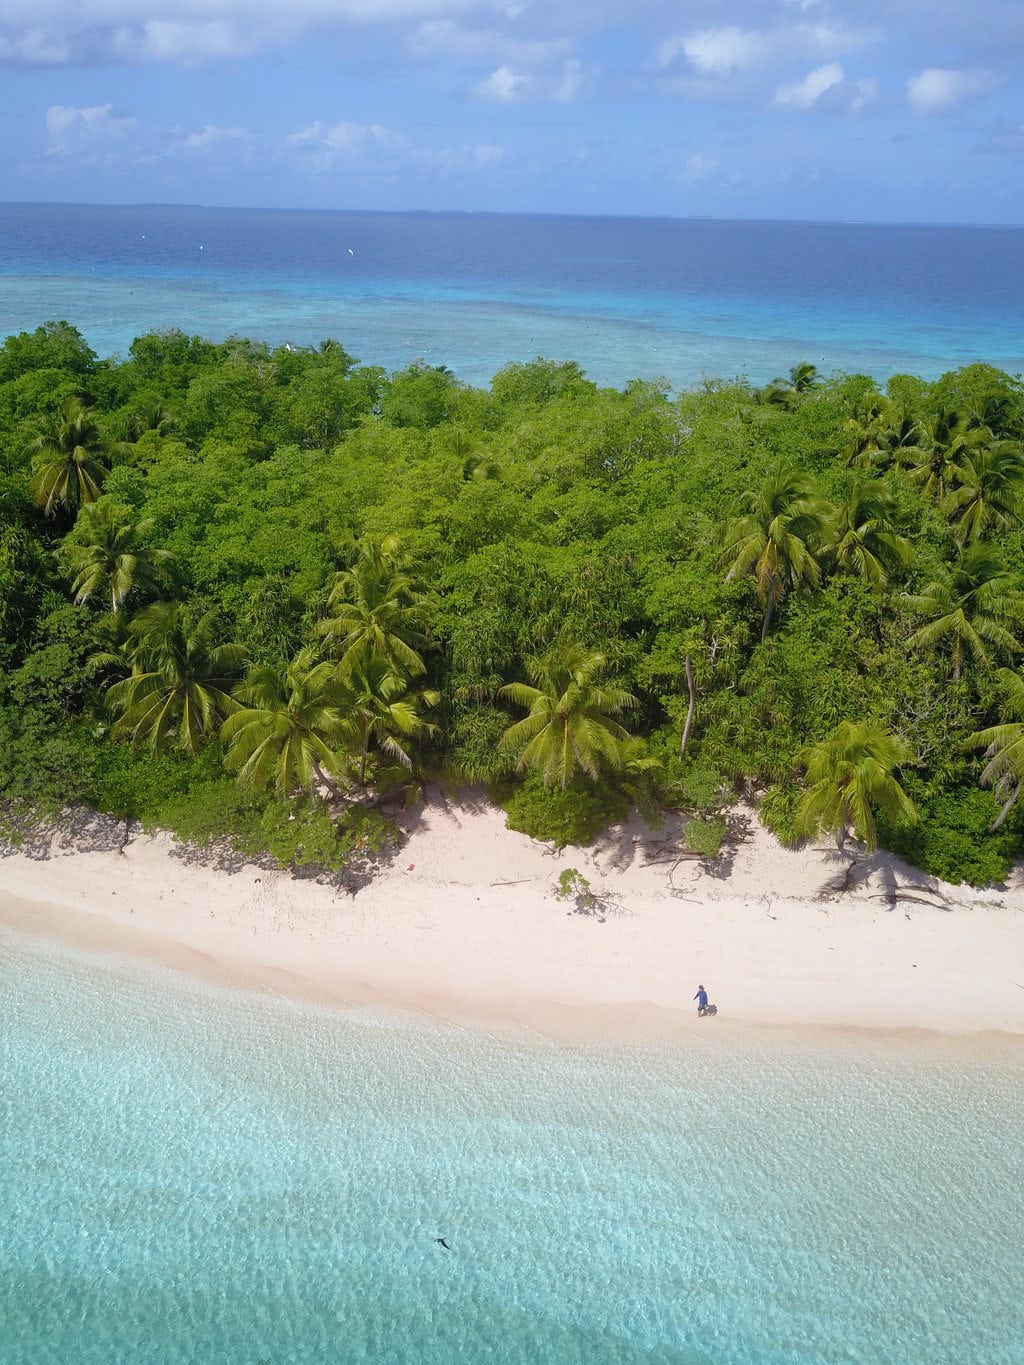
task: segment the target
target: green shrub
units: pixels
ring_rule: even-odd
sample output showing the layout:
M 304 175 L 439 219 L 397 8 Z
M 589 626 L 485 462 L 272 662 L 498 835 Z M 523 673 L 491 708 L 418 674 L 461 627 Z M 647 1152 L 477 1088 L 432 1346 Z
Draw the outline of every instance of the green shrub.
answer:
M 1002 882 L 1022 851 L 1021 828 L 1024 812 L 1015 810 L 1004 826 L 994 834 L 987 832 L 999 811 L 1000 804 L 991 792 L 975 787 L 965 787 L 933 794 L 914 789 L 915 784 L 907 782 L 920 814 L 919 824 L 908 828 L 892 829 L 879 822 L 879 836 L 884 845 L 925 871 L 953 884 L 964 882 L 977 887 Z
M 0 829 L 11 836 L 25 825 L 52 817 L 71 804 L 93 804 L 95 800 L 95 775 L 99 754 L 86 727 L 65 722 L 55 722 L 52 714 L 36 708 L 0 707 Z
M 621 794 L 603 785 L 594 786 L 575 784 L 564 790 L 559 787 L 545 788 L 537 777 L 530 775 L 521 785 L 496 787 L 491 796 L 506 810 L 506 826 L 543 842 L 552 842 L 559 848 L 569 845 L 589 845 L 609 825 L 625 818 L 628 812 L 628 802 Z
M 715 857 L 720 850 L 727 823 L 722 815 L 708 818 L 695 817 L 688 820 L 685 826 L 684 835 L 687 846 L 690 850 L 708 857 Z
M 786 847 L 794 847 L 800 844 L 806 837 L 798 824 L 796 810 L 800 792 L 794 783 L 771 785 L 765 792 L 758 806 L 758 815 L 763 825 Z
M 395 825 L 379 813 L 355 806 L 336 821 L 324 801 L 304 799 L 283 803 L 272 797 L 246 793 L 227 777 L 194 783 L 188 791 L 175 796 L 152 813 L 152 825 L 172 831 L 177 838 L 207 849 L 222 843 L 244 857 L 257 858 L 268 856 L 281 868 L 340 871 L 353 860 L 376 854 L 398 839 Z
M 559 900 L 573 899 L 581 912 L 588 912 L 594 908 L 597 900 L 589 880 L 576 867 L 564 868 L 559 876 L 555 894 Z

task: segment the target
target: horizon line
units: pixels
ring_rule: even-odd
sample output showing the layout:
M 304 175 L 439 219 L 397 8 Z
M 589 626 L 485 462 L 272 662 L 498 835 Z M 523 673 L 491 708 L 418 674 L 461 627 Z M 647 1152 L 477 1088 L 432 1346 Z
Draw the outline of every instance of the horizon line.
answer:
M 207 204 L 190 201 L 108 201 L 0 199 L 0 207 L 51 207 L 113 209 L 186 209 L 216 212 L 305 213 L 357 215 L 493 217 L 498 218 L 544 218 L 629 221 L 701 222 L 834 227 L 896 227 L 1021 230 L 1023 223 L 997 221 L 967 222 L 949 220 L 749 217 L 702 214 L 578 212 L 535 210 L 428 208 L 346 208 L 332 207 L 225 204 Z

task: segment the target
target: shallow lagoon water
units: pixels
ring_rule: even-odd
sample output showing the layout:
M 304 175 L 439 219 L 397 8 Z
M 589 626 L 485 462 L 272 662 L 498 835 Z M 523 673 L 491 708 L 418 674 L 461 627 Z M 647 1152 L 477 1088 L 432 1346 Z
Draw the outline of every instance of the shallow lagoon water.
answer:
M 76 324 L 100 354 L 125 353 L 136 335 L 175 326 L 219 340 L 236 333 L 274 344 L 315 345 L 328 336 L 338 338 L 359 360 L 396 370 L 419 358 L 449 367 L 464 381 L 485 384 L 504 363 L 542 356 L 577 360 L 602 385 L 663 376 L 676 388 L 741 374 L 760 384 L 806 359 L 824 372 L 915 373 L 928 377 L 979 359 L 1016 373 L 1024 369 L 1024 231 L 1011 229 L 450 214 L 324 213 L 141 206 L 0 205 L 0 336 L 61 317 Z
M 1024 1195 L 1024 1047 L 1016 1040 L 955 1040 L 719 1030 L 690 1035 L 677 1046 L 556 1042 L 521 1032 L 495 1036 L 419 1017 L 334 1011 L 273 996 L 229 991 L 147 965 L 107 959 L 5 932 L 0 957 L 0 1358 L 6 1362 L 229 1359 L 247 1361 L 1015 1361 L 1024 1357 Z

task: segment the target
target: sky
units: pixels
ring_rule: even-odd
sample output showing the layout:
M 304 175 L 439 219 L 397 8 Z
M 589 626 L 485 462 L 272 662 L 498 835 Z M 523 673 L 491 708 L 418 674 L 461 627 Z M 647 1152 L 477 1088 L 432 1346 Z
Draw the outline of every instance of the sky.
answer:
M 119 203 L 154 202 L 309 208 L 497 211 L 874 221 L 1024 223 L 1024 0 L 585 0 L 5 0 L 0 10 L 0 199 Z

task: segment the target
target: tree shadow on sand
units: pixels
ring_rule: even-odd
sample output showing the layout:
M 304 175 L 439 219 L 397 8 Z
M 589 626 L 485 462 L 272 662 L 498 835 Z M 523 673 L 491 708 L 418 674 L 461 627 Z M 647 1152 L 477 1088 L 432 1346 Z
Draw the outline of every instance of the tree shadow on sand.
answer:
M 10 820 L 13 836 L 0 839 L 0 858 L 20 854 L 36 861 L 47 861 L 63 853 L 94 852 L 115 852 L 120 854 L 141 834 L 141 825 L 136 821 L 99 813 L 83 807 L 74 807 L 65 811 L 58 818 L 43 822 Z
M 881 849 L 869 854 L 861 851 L 831 847 L 819 849 L 826 863 L 835 869 L 817 890 L 816 900 L 835 899 L 850 892 L 866 889 L 873 879 L 878 889 L 868 898 L 880 900 L 890 912 L 905 903 L 914 903 L 950 911 L 953 907 L 935 879 L 907 868 L 902 879 L 900 866 L 893 855 Z

